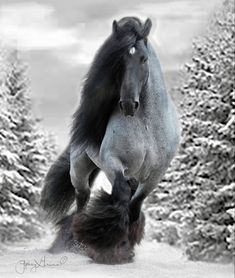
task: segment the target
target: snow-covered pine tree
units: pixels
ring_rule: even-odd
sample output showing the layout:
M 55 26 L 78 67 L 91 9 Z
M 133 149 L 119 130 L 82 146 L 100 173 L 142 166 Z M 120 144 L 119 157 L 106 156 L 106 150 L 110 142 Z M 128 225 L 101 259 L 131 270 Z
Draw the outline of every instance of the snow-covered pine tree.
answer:
M 28 92 L 28 83 L 26 77 L 26 67 L 19 57 L 19 53 L 15 50 L 8 51 L 4 50 L 0 56 L 1 61 L 0 66 L 0 105 L 1 109 L 0 114 L 0 242 L 14 241 L 26 238 L 30 238 L 41 235 L 42 227 L 37 212 L 40 192 L 42 181 L 50 161 L 55 153 L 55 149 L 53 145 L 49 145 L 47 135 L 40 130 L 38 122 L 33 116 L 31 112 L 31 104 Z
M 195 260 L 218 260 L 231 258 L 235 251 L 234 235 L 235 231 L 235 134 L 235 86 L 234 82 L 235 70 L 235 57 L 234 0 L 227 0 L 216 14 L 206 35 L 197 40 L 193 45 L 192 63 L 186 65 L 186 77 L 182 82 L 181 86 L 176 89 L 183 94 L 181 123 L 183 128 L 181 144 L 178 156 L 176 157 L 162 182 L 149 199 L 146 205 L 149 217 L 149 224 L 152 231 L 150 237 L 173 244 L 181 244 L 189 258 Z

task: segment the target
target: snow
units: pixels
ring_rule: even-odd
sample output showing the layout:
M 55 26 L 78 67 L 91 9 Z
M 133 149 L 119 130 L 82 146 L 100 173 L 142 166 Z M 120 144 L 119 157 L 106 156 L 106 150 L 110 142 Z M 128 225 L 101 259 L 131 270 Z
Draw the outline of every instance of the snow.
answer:
M 233 278 L 234 268 L 232 264 L 218 264 L 188 261 L 183 255 L 181 251 L 167 245 L 154 242 L 143 241 L 141 245 L 136 248 L 136 256 L 134 262 L 128 264 L 118 265 L 108 265 L 96 264 L 90 259 L 81 255 L 69 253 L 63 253 L 56 255 L 52 255 L 46 252 L 46 249 L 53 240 L 52 235 L 43 239 L 19 244 L 17 246 L 6 248 L 0 256 L 0 278 L 22 277 L 27 278 L 37 277 L 44 278 L 51 277 L 62 278 L 88 278 L 92 277 L 99 278 L 135 278 L 139 277 L 148 278 Z M 29 271 L 35 266 L 29 266 L 23 271 L 23 262 L 34 264 L 36 259 L 37 263 L 44 260 L 46 264 L 58 264 L 61 260 L 61 265 L 53 266 L 39 267 L 33 271 Z

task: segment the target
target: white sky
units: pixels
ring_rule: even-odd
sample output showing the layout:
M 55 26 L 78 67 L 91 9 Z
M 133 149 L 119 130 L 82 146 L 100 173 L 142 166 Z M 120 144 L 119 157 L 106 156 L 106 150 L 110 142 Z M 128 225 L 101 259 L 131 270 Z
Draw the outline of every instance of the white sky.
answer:
M 79 22 L 73 26 L 62 26 L 56 13 L 56 7 L 51 4 L 49 0 L 47 4 L 36 2 L 24 2 L 18 1 L 8 4 L 0 5 L 0 36 L 10 43 L 25 51 L 42 50 L 50 50 L 62 60 L 67 63 L 74 64 L 89 64 L 97 48 L 107 36 L 107 32 L 110 27 L 111 20 L 107 17 L 102 20 L 96 21 L 95 19 L 87 21 Z M 166 49 L 168 55 L 174 55 L 185 50 L 188 46 L 188 40 L 197 32 L 199 28 L 208 16 L 208 9 L 212 9 L 218 0 L 206 1 L 202 4 L 202 1 L 183 0 L 179 1 L 149 1 L 142 2 L 137 1 L 133 7 L 119 10 L 116 15 L 117 18 L 134 13 L 140 16 L 144 19 L 148 16 L 152 17 L 155 27 L 152 36 L 156 42 L 160 50 Z

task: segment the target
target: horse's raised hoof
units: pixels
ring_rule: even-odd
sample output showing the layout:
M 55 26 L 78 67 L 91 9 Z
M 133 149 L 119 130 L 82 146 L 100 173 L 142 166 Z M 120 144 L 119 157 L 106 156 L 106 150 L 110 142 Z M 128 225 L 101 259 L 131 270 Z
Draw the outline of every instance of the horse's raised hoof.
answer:
M 113 203 L 112 197 L 104 191 L 100 191 L 97 197 L 90 201 L 90 202 L 86 208 L 82 212 L 75 215 L 73 220 L 72 227 L 73 234 L 74 238 L 88 246 L 92 249 L 98 252 L 104 252 L 115 246 L 125 237 L 128 232 L 129 222 L 129 217 L 128 204 L 125 205 Z
M 145 216 L 143 212 L 141 212 L 139 218 L 129 226 L 129 230 L 127 234 L 124 238 L 124 239 L 117 243 L 114 247 L 104 250 L 101 251 L 93 249 L 94 248 L 87 247 L 87 255 L 95 261 L 95 262 L 105 264 L 121 264 L 133 262 L 134 256 L 135 256 L 134 249 L 135 245 L 140 243 L 143 238 L 144 234 L 145 220 Z

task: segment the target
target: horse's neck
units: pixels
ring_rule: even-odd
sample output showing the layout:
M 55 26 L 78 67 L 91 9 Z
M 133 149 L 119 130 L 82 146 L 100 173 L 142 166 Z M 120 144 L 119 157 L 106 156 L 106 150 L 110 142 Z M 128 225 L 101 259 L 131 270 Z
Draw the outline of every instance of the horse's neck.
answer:
M 147 114 L 151 117 L 160 116 L 167 112 L 169 103 L 170 105 L 171 100 L 168 94 L 167 94 L 161 69 L 157 56 L 153 48 L 150 45 L 149 50 L 149 75 L 148 86 L 147 86 L 145 95 L 146 99 L 145 104 L 146 102 L 146 108 Z

